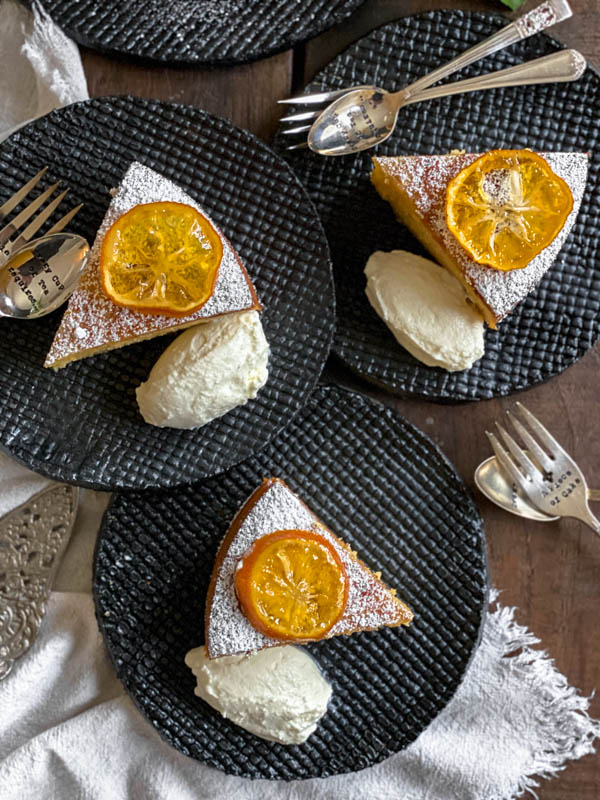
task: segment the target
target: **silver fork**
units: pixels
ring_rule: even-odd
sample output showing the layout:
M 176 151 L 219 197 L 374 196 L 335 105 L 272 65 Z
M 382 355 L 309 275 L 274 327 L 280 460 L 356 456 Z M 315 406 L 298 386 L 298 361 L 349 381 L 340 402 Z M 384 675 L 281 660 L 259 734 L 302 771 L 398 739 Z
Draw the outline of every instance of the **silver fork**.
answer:
M 0 231 L 0 265 L 4 264 L 13 252 L 30 240 L 42 227 L 58 207 L 67 194 L 69 190 L 65 189 L 53 198 L 43 210 L 44 204 L 54 193 L 60 185 L 60 181 L 55 183 L 40 194 L 6 224 Z M 46 166 L 7 200 L 0 208 L 0 223 L 5 222 L 14 210 L 30 193 L 37 185 L 47 170 Z M 57 233 L 63 230 L 84 205 L 80 204 L 72 209 L 55 223 L 46 234 Z M 22 226 L 33 217 L 30 223 L 22 230 Z
M 536 417 L 518 401 L 517 407 L 524 422 L 529 426 L 530 431 L 508 410 L 507 417 L 529 452 L 529 456 L 501 424 L 495 423 L 505 447 L 493 433 L 486 431 L 499 464 L 507 475 L 539 510 L 549 515 L 573 517 L 582 521 L 600 535 L 600 522 L 592 513 L 588 504 L 588 487 L 580 468 Z

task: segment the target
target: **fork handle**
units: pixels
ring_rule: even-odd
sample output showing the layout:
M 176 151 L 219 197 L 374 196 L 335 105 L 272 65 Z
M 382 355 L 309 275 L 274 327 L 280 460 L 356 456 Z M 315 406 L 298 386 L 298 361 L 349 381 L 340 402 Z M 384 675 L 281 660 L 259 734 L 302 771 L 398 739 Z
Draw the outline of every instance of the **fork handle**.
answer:
M 405 98 L 421 91 L 468 65 L 560 22 L 572 16 L 572 11 L 567 0 L 548 0 L 520 17 L 494 34 L 463 53 L 453 60 L 421 78 L 399 92 Z
M 480 90 L 523 85 L 575 81 L 582 75 L 586 67 L 586 62 L 583 56 L 576 50 L 563 50 L 530 62 L 469 79 L 454 82 L 425 90 L 414 96 L 409 96 L 401 105 L 405 105 L 446 96 Z

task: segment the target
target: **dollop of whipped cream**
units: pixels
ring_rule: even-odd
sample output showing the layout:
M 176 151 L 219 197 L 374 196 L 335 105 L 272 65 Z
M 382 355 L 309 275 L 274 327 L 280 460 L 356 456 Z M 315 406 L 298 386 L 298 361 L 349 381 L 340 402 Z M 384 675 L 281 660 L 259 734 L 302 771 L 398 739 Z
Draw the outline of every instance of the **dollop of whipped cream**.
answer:
M 367 279 L 366 294 L 373 308 L 391 330 L 398 342 L 416 358 L 427 365 L 441 367 L 449 371 L 458 371 L 470 368 L 484 353 L 484 321 L 478 311 L 468 303 L 463 289 L 457 279 L 446 270 L 429 260 L 408 252 L 398 250 L 390 252 L 376 252 L 371 255 L 365 268 Z
M 301 649 L 290 645 L 284 645 L 264 649 L 247 656 L 231 656 L 209 659 L 204 646 L 188 651 L 184 661 L 198 679 L 195 693 L 232 722 L 261 738 L 289 745 L 303 743 L 315 730 L 318 722 L 326 712 L 332 690 L 311 657 Z
M 221 316 L 188 329 L 177 337 L 156 362 L 147 381 L 139 386 L 136 391 L 138 405 L 145 422 L 156 426 L 189 429 L 200 427 L 254 398 L 267 381 L 269 348 L 262 326 L 259 313 L 255 310 Z

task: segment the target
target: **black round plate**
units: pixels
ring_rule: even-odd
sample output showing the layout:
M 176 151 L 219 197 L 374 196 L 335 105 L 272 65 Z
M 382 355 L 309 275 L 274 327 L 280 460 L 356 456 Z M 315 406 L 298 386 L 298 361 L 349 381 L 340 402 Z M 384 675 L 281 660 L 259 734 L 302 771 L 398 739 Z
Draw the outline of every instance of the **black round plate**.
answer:
M 243 63 L 277 53 L 313 37 L 346 19 L 365 0 L 124 0 L 41 0 L 42 5 L 59 26 L 78 43 L 110 54 L 174 64 L 205 65 L 223 65 Z M 30 6 L 33 0 L 23 0 Z
M 600 255 L 598 251 L 600 222 L 600 127 L 597 120 L 600 107 L 600 78 L 591 68 L 575 83 L 523 87 L 475 93 L 412 105 L 401 111 L 396 130 L 390 139 L 376 149 L 353 156 L 326 158 L 307 151 L 285 152 L 290 138 L 279 134 L 274 145 L 286 157 L 312 196 L 322 219 L 331 248 L 338 313 L 333 350 L 352 369 L 373 382 L 398 393 L 449 402 L 480 399 L 506 395 L 541 382 L 563 371 L 593 346 L 600 333 Z M 421 364 L 402 348 L 373 310 L 365 297 L 364 265 L 373 251 L 403 249 L 428 256 L 420 243 L 395 218 L 390 206 L 378 196 L 369 179 L 372 155 L 445 153 L 456 148 L 475 153 L 502 147 L 590 152 L 589 178 L 578 219 L 553 267 L 532 294 L 501 324 L 498 332 L 486 330 L 486 355 L 468 371 L 453 373 Z M 306 91 L 338 88 L 364 83 L 392 87 L 408 84 L 472 46 L 506 24 L 506 18 L 496 14 L 441 11 L 405 18 L 376 30 L 356 43 L 322 70 Z M 537 35 L 460 72 L 460 79 L 527 61 L 560 49 L 559 43 L 545 35 Z
M 466 487 L 445 457 L 425 435 L 391 411 L 353 392 L 321 386 L 293 422 L 256 456 L 220 476 L 196 485 L 167 492 L 116 494 L 104 519 L 95 555 L 94 590 L 97 619 L 118 674 L 137 706 L 166 740 L 183 753 L 232 774 L 256 778 L 292 780 L 345 773 L 373 765 L 409 745 L 447 704 L 461 681 L 478 641 L 486 607 L 488 585 L 482 520 Z M 416 616 L 410 628 L 387 629 L 324 641 L 307 646 L 334 688 L 329 710 L 305 745 L 288 747 L 270 743 L 250 734 L 226 720 L 194 695 L 195 680 L 183 661 L 186 652 L 204 641 L 204 602 L 217 549 L 235 513 L 266 475 L 282 477 L 332 530 L 348 542 L 371 569 L 382 569 L 382 576 L 412 608 Z
M 106 210 L 110 188 L 117 185 L 129 164 L 136 159 L 178 183 L 205 207 L 241 255 L 264 306 L 263 325 L 271 348 L 268 382 L 253 401 L 193 432 L 145 425 L 136 405 L 135 390 L 174 335 L 160 337 L 73 363 L 56 372 L 42 367 L 63 310 L 33 321 L 0 320 L 0 446 L 30 468 L 54 479 L 99 489 L 163 487 L 190 482 L 223 471 L 258 450 L 293 417 L 313 390 L 328 354 L 334 327 L 334 299 L 327 243 L 313 205 L 288 166 L 254 136 L 195 108 L 125 97 L 89 100 L 54 112 L 26 127 L 0 146 L 0 204 L 41 167 L 50 165 L 44 183 L 62 179 L 70 188 L 69 202 L 86 204 L 69 228 L 92 241 Z

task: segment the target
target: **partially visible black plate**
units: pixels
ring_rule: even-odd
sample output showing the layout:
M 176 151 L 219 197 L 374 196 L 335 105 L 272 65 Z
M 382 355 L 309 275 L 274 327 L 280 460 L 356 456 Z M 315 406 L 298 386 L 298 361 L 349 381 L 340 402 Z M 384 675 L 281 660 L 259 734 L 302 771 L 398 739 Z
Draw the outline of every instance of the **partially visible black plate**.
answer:
M 379 762 L 410 744 L 446 705 L 459 685 L 479 640 L 489 590 L 482 520 L 468 491 L 450 463 L 424 434 L 385 408 L 357 394 L 336 388 L 320 387 L 290 425 L 257 455 L 222 475 L 190 487 L 163 492 L 117 493 L 104 518 L 96 550 L 93 586 L 98 622 L 118 675 L 139 709 L 168 742 L 185 754 L 231 774 L 255 778 L 293 780 L 355 771 Z M 229 722 L 194 695 L 195 680 L 183 661 L 186 652 L 204 641 L 204 602 L 217 549 L 235 513 L 265 476 L 281 476 L 372 569 L 382 569 L 382 576 L 415 611 L 412 626 L 336 638 L 307 646 L 334 688 L 329 710 L 305 745 L 288 747 L 261 740 Z
M 365 0 L 41 0 L 42 5 L 61 28 L 78 43 L 110 54 L 151 60 L 170 64 L 219 65 L 243 63 L 277 53 L 313 37 L 346 19 Z M 32 0 L 24 0 L 30 6 Z
M 600 125 L 600 76 L 590 67 L 578 82 L 480 92 L 412 105 L 401 111 L 393 137 L 376 149 L 353 156 L 326 158 L 307 151 L 285 152 L 290 137 L 277 136 L 274 146 L 287 158 L 315 202 L 331 245 L 338 314 L 333 350 L 353 370 L 377 384 L 402 394 L 446 402 L 483 399 L 525 389 L 560 373 L 587 352 L 600 336 Z M 446 153 L 455 148 L 477 153 L 500 147 L 590 152 L 589 178 L 578 219 L 553 267 L 532 294 L 501 324 L 498 332 L 486 330 L 486 355 L 468 371 L 453 373 L 421 364 L 403 349 L 371 308 L 365 296 L 364 266 L 372 251 L 402 249 L 428 256 L 420 243 L 395 218 L 390 206 L 380 198 L 370 183 L 371 155 Z M 451 59 L 506 24 L 506 18 L 498 14 L 438 11 L 402 19 L 374 31 L 341 54 L 317 75 L 307 92 L 367 83 L 391 88 L 409 83 Z M 514 65 L 556 51 L 562 46 L 542 33 L 460 72 L 459 79 Z
M 55 373 L 42 366 L 63 311 L 30 322 L 0 319 L 0 446 L 31 469 L 55 479 L 98 489 L 164 487 L 190 482 L 224 470 L 258 450 L 294 416 L 313 390 L 328 354 L 334 327 L 334 299 L 327 243 L 313 205 L 287 165 L 253 135 L 194 108 L 125 97 L 89 100 L 58 110 L 24 128 L 0 146 L 0 204 L 44 165 L 49 165 L 45 183 L 61 179 L 71 188 L 70 201 L 86 204 L 70 228 L 92 241 L 108 205 L 110 188 L 117 185 L 130 162 L 138 160 L 178 183 L 205 207 L 240 253 L 264 306 L 263 324 L 271 349 L 268 382 L 253 401 L 193 432 L 145 425 L 136 405 L 135 388 L 148 377 L 150 369 L 174 336 L 164 336 L 76 362 Z

